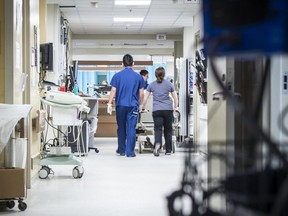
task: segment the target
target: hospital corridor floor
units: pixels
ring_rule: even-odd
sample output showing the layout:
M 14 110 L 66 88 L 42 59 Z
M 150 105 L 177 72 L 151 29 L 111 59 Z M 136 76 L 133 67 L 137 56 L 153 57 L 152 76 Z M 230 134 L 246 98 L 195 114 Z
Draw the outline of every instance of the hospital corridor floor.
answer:
M 74 179 L 72 175 L 73 166 L 67 165 L 58 165 L 50 166 L 54 172 L 46 179 L 39 179 L 38 176 L 33 179 L 31 189 L 28 189 L 27 196 L 24 200 L 28 208 L 24 211 L 20 211 L 17 207 L 17 202 L 14 208 L 10 209 L 1 210 L 0 215 L 27 216 L 77 216 L 79 215 L 86 216 L 169 216 L 166 197 L 176 190 L 179 190 L 181 186 L 181 180 L 184 167 L 184 153 L 176 149 L 176 153 L 169 156 L 161 153 L 159 157 L 155 157 L 151 152 L 144 152 L 140 155 L 136 150 L 136 157 L 129 157 L 119 156 L 115 153 L 117 145 L 117 138 L 95 138 L 94 144 L 99 150 L 99 154 L 91 149 L 87 157 L 82 157 L 84 170 L 84 174 L 82 178 L 78 179 Z

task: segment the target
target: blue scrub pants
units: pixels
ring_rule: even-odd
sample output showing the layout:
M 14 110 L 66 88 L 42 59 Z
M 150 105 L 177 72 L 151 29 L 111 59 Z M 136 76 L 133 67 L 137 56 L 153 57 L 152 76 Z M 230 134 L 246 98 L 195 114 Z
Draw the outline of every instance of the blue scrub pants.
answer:
M 118 142 L 118 146 L 117 153 L 121 153 L 120 154 L 124 153 L 129 157 L 135 156 L 134 147 L 135 149 L 136 139 L 136 128 L 138 116 L 138 107 L 134 107 L 116 106 L 116 117 L 118 129 L 117 128 Z

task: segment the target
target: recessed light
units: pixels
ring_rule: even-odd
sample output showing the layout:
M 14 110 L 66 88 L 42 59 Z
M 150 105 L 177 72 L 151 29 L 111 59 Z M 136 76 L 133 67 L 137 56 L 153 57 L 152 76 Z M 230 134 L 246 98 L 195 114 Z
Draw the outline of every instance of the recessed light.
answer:
M 142 17 L 114 17 L 114 22 L 143 22 L 144 18 Z
M 90 3 L 92 7 L 97 8 L 98 8 L 98 2 L 92 2 Z
M 74 5 L 60 5 L 59 8 L 69 8 L 67 9 L 72 8 L 76 8 L 76 6 Z
M 134 0 L 115 0 L 115 5 L 149 5 L 151 4 L 151 0 L 136 0 L 138 1 Z

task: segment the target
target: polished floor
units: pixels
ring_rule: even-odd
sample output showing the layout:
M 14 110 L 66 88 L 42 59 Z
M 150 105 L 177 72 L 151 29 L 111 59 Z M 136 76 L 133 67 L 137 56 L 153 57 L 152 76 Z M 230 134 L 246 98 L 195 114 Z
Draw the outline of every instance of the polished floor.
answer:
M 116 138 L 95 138 L 94 144 L 100 151 L 97 155 L 94 151 L 90 151 L 87 157 L 82 158 L 85 171 L 82 179 L 73 179 L 72 174 L 73 166 L 65 165 L 67 166 L 59 165 L 49 166 L 54 170 L 54 175 L 49 175 L 48 179 L 41 179 L 37 178 L 33 179 L 32 188 L 28 190 L 25 200 L 28 208 L 24 211 L 20 211 L 17 207 L 17 203 L 14 208 L 1 210 L 0 215 L 43 216 L 63 216 L 67 215 L 72 216 L 77 215 L 90 216 L 169 216 L 166 197 L 174 191 L 180 189 L 181 180 L 184 166 L 184 153 L 177 149 L 175 154 L 169 156 L 162 153 L 159 157 L 155 157 L 152 153 L 144 152 L 141 154 L 136 153 L 136 157 L 132 158 L 128 158 L 123 156 L 117 156 L 115 152 L 117 144 Z

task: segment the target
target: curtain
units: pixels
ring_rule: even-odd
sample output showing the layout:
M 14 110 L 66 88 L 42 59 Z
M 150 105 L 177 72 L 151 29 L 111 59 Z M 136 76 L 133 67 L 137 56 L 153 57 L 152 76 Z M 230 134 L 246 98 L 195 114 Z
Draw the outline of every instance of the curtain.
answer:
M 91 71 L 79 71 L 77 76 L 77 80 L 80 92 L 81 91 L 82 91 L 87 94 L 92 95 L 93 95 L 94 91 L 93 88 L 87 88 L 87 85 L 94 85 L 101 84 L 98 82 L 102 81 L 103 75 L 104 74 L 106 73 L 106 79 L 109 85 L 112 78 L 117 72 L 113 71 L 108 71 L 104 73 L 103 72 Z M 166 68 L 166 64 L 164 63 L 162 64 L 156 64 L 152 66 L 147 66 L 145 69 L 149 72 L 149 76 L 148 83 L 150 83 L 156 80 L 155 76 L 155 72 L 156 68 L 161 67 L 159 66 L 164 67 L 165 70 Z M 138 70 L 134 70 L 138 73 L 141 72 Z M 101 74 L 101 81 L 99 78 Z

